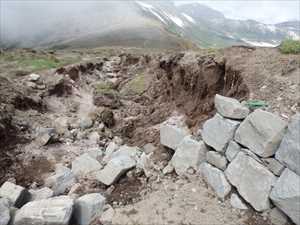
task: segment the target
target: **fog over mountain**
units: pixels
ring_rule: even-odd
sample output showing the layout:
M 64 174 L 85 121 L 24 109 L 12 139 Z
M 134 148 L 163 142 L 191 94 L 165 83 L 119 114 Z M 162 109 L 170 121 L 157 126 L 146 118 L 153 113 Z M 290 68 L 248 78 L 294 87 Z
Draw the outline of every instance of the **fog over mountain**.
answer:
M 72 47 L 91 47 L 112 45 L 154 47 L 170 47 L 186 45 L 192 42 L 202 47 L 222 47 L 237 44 L 245 44 L 271 47 L 279 44 L 282 39 L 288 38 L 299 39 L 299 21 L 290 21 L 283 23 L 270 25 L 252 20 L 245 20 L 229 19 L 221 12 L 204 5 L 195 2 L 180 4 L 168 1 L 62 1 L 1 1 L 1 18 L 0 23 L 1 33 L 0 46 L 5 47 L 53 47 L 57 48 Z

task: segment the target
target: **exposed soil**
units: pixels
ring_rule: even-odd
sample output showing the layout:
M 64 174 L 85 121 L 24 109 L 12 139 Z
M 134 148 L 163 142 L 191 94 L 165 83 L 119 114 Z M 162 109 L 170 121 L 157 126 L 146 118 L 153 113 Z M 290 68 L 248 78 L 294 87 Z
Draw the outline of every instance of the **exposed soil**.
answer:
M 190 129 L 196 135 L 203 122 L 214 114 L 213 100 L 216 93 L 242 100 L 259 99 L 267 101 L 270 109 L 286 119 L 300 108 L 299 84 L 300 56 L 285 56 L 275 49 L 233 47 L 212 53 L 202 52 L 132 54 L 127 53 L 117 54 L 111 57 L 98 57 L 96 53 L 85 53 L 88 59 L 80 63 L 52 70 L 40 72 L 41 77 L 34 87 L 28 84 L 28 76 L 12 76 L 8 79 L 0 76 L 0 185 L 9 178 L 14 178 L 18 184 L 28 187 L 34 182 L 39 186 L 43 185 L 44 178 L 53 171 L 55 163 L 62 163 L 68 166 L 75 157 L 94 147 L 105 147 L 113 137 L 118 136 L 122 138 L 125 144 L 141 147 L 148 143 L 153 143 L 157 148 L 153 157 L 164 166 L 173 154 L 159 144 L 159 124 L 174 114 L 183 114 Z M 166 210 L 172 205 L 156 205 L 168 197 L 162 196 L 164 185 L 151 186 L 149 193 L 157 189 L 158 195 L 144 195 L 140 193 L 148 188 L 145 176 L 135 176 L 131 178 L 127 175 L 117 183 L 112 191 L 94 181 L 86 185 L 86 192 L 97 189 L 101 192 L 109 192 L 108 202 L 128 206 L 126 218 L 121 215 L 124 208 L 117 210 L 117 221 L 132 222 L 131 218 L 145 225 L 148 219 L 157 218 L 157 223 L 194 224 L 199 218 L 205 224 L 237 224 L 242 223 L 252 225 L 266 224 L 256 214 L 248 215 L 232 212 L 227 206 L 223 209 L 218 208 L 217 200 L 210 201 L 202 192 L 205 185 L 193 181 L 191 185 L 200 185 L 201 193 L 192 194 L 198 204 L 196 212 L 190 212 L 193 206 L 176 204 L 184 199 L 178 198 L 169 204 L 175 204 L 173 211 Z M 64 131 L 59 133 L 53 144 L 40 146 L 36 141 L 39 128 L 58 127 Z M 94 121 L 90 129 L 79 129 L 81 120 L 88 117 Z M 94 131 L 101 137 L 96 142 L 90 137 Z M 216 217 L 208 212 L 210 206 L 218 213 Z M 173 193 L 185 195 L 189 192 L 185 189 Z M 62 122 L 56 122 L 64 119 L 69 122 L 65 128 Z M 187 215 L 176 213 L 180 209 L 184 209 Z M 152 203 L 148 207 L 140 206 L 149 202 Z M 209 208 L 202 200 L 207 199 Z M 188 215 L 193 219 L 187 220 Z

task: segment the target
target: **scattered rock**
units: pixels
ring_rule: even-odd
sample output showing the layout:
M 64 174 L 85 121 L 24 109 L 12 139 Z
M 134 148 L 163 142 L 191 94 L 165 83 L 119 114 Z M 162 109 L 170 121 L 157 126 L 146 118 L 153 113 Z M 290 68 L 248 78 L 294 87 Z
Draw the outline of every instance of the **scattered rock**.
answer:
M 235 140 L 239 143 L 248 148 L 253 152 L 258 155 L 262 157 L 269 157 L 273 155 L 278 147 L 283 136 L 285 131 L 286 126 L 286 122 L 279 117 L 271 113 L 258 109 L 252 113 L 242 122 L 240 126 L 237 130 L 235 136 Z
M 40 79 L 40 75 L 39 74 L 35 74 L 33 73 L 28 76 L 28 80 L 34 82 L 38 81 Z
M 72 172 L 77 176 L 85 176 L 102 169 L 102 165 L 94 158 L 93 158 L 87 153 L 84 154 L 76 158 L 72 163 Z
M 10 208 L 9 200 L 5 198 L 0 198 L 0 225 L 8 225 L 8 224 L 10 220 L 10 213 L 9 206 Z
M 208 145 L 212 147 L 216 150 L 220 152 L 224 152 L 229 142 L 233 139 L 234 135 L 234 134 L 240 123 L 240 122 L 224 118 L 218 114 L 217 113 L 214 117 L 206 121 L 203 126 L 202 137 L 204 142 Z
M 143 151 L 147 154 L 151 154 L 149 153 L 155 152 L 156 148 L 157 149 L 152 143 L 149 143 L 143 146 Z
M 243 210 L 247 210 L 248 208 L 247 206 L 243 201 L 237 194 L 233 193 L 231 196 L 230 201 L 232 207 Z
M 227 158 L 229 162 L 231 162 L 241 150 L 241 146 L 235 142 L 234 141 L 230 141 L 227 148 L 225 153 L 226 157 Z
M 60 197 L 30 202 L 23 206 L 17 213 L 15 217 L 15 221 L 14 225 L 40 225 L 44 224 L 59 225 L 68 225 L 72 214 L 73 208 L 73 200 L 67 196 L 60 196 Z
M 56 132 L 55 128 L 39 128 L 38 130 L 38 134 L 36 138 L 36 141 L 39 146 L 43 146 L 55 141 L 57 138 L 57 130 Z
M 83 116 L 80 120 L 80 128 L 83 130 L 91 128 L 93 125 L 93 120 L 87 116 Z
M 246 118 L 249 113 L 249 109 L 241 104 L 238 100 L 232 98 L 226 97 L 216 94 L 214 101 L 216 109 L 217 109 L 218 113 L 222 115 L 224 117 L 234 119 L 242 119 Z
M 174 170 L 175 169 L 172 164 L 173 163 L 168 163 L 168 165 L 164 168 L 162 172 L 163 172 L 164 175 L 171 174 Z
M 218 196 L 219 198 L 223 199 L 229 194 L 231 190 L 231 186 L 227 180 L 223 172 L 207 163 L 202 163 L 200 166 L 200 172 L 203 176 L 207 183 L 211 186 Z
M 114 183 L 118 178 L 124 174 L 130 169 L 136 166 L 136 162 L 133 158 L 128 155 L 124 154 L 119 154 L 121 155 L 114 156 L 108 163 L 104 168 L 104 169 L 96 173 L 96 179 L 102 183 L 106 185 L 110 185 Z
M 112 142 L 114 141 L 110 142 L 106 148 L 105 153 L 105 157 L 104 155 L 103 161 L 107 163 L 111 158 L 112 154 L 120 148 L 120 146 L 114 142 Z
M 300 177 L 300 137 L 300 112 L 292 117 L 290 122 L 288 126 L 287 132 L 284 137 L 276 153 L 275 157 L 281 162 L 285 165 L 291 170 L 298 174 Z
M 65 191 L 71 187 L 75 182 L 76 184 L 76 180 L 75 176 L 70 169 L 61 165 L 57 165 L 56 168 L 55 174 L 49 177 L 45 180 L 45 185 L 53 190 L 55 196 L 61 194 L 65 193 Z
M 231 184 L 236 187 L 240 195 L 258 211 L 262 211 L 266 210 L 270 208 L 269 194 L 273 185 L 275 184 L 276 178 L 270 171 L 258 162 L 241 151 L 235 158 L 228 166 L 225 172 L 226 176 Z
M 9 182 L 6 182 L 1 186 L 0 191 L 0 197 L 2 197 L 7 198 L 12 205 L 18 208 L 22 207 L 30 198 L 30 195 L 28 191 L 23 187 Z
M 29 192 L 31 196 L 30 201 L 34 201 L 46 199 L 53 197 L 54 193 L 50 188 L 46 187 L 36 190 L 32 189 L 30 189 Z
M 263 159 L 263 161 L 264 163 L 270 171 L 277 176 L 280 176 L 282 172 L 285 168 L 280 162 L 273 158 L 267 158 Z
M 226 169 L 227 163 L 227 159 L 219 153 L 214 151 L 210 151 L 206 153 L 206 158 L 207 162 L 216 167 L 224 171 Z
M 75 201 L 74 210 L 74 221 L 79 225 L 89 225 L 95 219 L 100 216 L 103 210 L 105 203 L 105 199 L 101 194 L 97 193 L 93 193 L 91 194 L 87 194 L 79 198 Z
M 89 141 L 90 144 L 93 145 L 97 145 L 100 139 L 100 134 L 99 136 L 98 132 L 95 131 L 95 132 L 90 133 L 88 137 Z
M 154 163 L 151 158 L 151 155 L 154 153 L 147 155 L 146 153 L 142 153 L 141 157 L 140 158 L 137 163 L 137 168 L 141 168 L 143 170 L 146 177 L 150 177 L 155 173 L 154 168 Z
M 168 120 L 161 124 L 160 129 L 160 143 L 165 146 L 174 150 L 176 149 L 185 136 L 189 135 L 190 133 L 184 122 L 182 117 L 172 117 L 168 119 Z
M 192 136 L 186 136 L 181 142 L 176 149 L 175 153 L 172 158 L 171 163 L 175 170 L 178 175 L 182 176 L 186 174 L 188 169 L 193 168 L 194 170 L 198 170 L 200 164 L 205 161 L 205 160 L 207 149 L 205 145 L 202 141 L 199 142 L 193 139 Z
M 58 134 L 63 134 L 67 133 L 69 126 L 69 121 L 68 117 L 60 117 L 54 120 L 54 127 Z
M 101 148 L 91 148 L 93 149 L 89 149 L 87 152 L 88 155 L 93 158 L 99 161 L 103 156 L 103 152 Z
M 128 156 L 135 160 L 136 161 L 138 161 L 141 154 L 142 153 L 140 148 L 136 147 L 131 147 L 126 145 L 122 145 L 119 149 L 112 154 L 112 158 L 117 157 L 123 155 Z
M 288 216 L 290 217 L 295 224 L 299 225 L 300 223 L 300 177 L 295 173 L 287 168 L 282 172 L 282 173 L 271 192 L 270 197 L 274 204 L 280 209 Z
M 100 218 L 100 222 L 104 225 L 111 225 L 113 217 L 115 213 L 115 211 L 110 205 L 106 205 L 104 208 L 104 212 L 102 214 Z

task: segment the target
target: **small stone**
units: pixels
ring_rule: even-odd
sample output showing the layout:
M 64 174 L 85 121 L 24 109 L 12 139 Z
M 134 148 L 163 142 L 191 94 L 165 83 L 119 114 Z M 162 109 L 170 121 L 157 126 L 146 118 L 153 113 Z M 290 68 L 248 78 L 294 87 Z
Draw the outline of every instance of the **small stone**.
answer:
M 36 138 L 36 141 L 39 146 L 43 146 L 48 144 L 53 141 L 57 138 L 57 133 L 55 129 L 56 128 L 39 128 L 38 130 L 38 134 Z
M 242 122 L 240 126 L 237 130 L 235 136 L 235 141 L 248 148 L 253 152 L 258 155 L 262 157 L 269 157 L 273 155 L 277 149 L 280 143 L 285 131 L 286 126 L 286 122 L 279 117 L 274 114 L 258 109 L 252 113 Z
M 1 186 L 0 191 L 0 197 L 2 197 L 7 198 L 12 205 L 18 208 L 22 207 L 24 204 L 30 200 L 30 195 L 28 191 L 23 187 L 14 184 L 9 182 L 6 182 Z
M 285 168 L 280 162 L 273 158 L 265 158 L 267 159 L 263 159 L 264 164 L 265 164 L 270 171 L 277 176 L 280 176 L 282 172 Z
M 228 160 L 229 161 L 231 162 L 241 150 L 241 146 L 235 142 L 234 141 L 230 141 L 228 145 L 227 149 L 225 153 L 226 157 Z
M 170 174 L 174 171 L 174 167 L 173 167 L 172 163 L 170 163 L 162 170 L 164 171 L 162 171 L 164 175 Z
M 300 223 L 300 176 L 299 176 L 295 173 L 287 168 L 282 172 L 282 173 L 271 192 L 270 197 L 273 203 L 289 217 L 290 217 L 295 224 L 299 225 Z
M 225 152 L 226 149 L 229 142 L 233 139 L 234 135 L 234 134 L 240 123 L 240 122 L 224 118 L 218 114 L 217 113 L 214 117 L 206 121 L 203 126 L 202 138 L 205 143 L 213 148 L 217 151 L 221 152 Z
M 223 156 L 217 152 L 213 151 L 210 151 L 206 153 L 206 158 L 207 162 L 216 167 L 224 171 L 226 169 L 227 163 L 227 159 Z
M 151 154 L 149 153 L 155 152 L 156 148 L 157 149 L 152 143 L 149 143 L 143 146 L 143 151 L 147 154 Z
M 93 125 L 93 120 L 87 116 L 83 117 L 80 119 L 80 128 L 83 130 L 91 128 Z
M 118 150 L 120 147 L 119 145 L 112 141 L 112 142 L 109 143 L 105 151 L 105 155 L 103 159 L 103 161 L 107 163 L 111 158 L 114 152 Z
M 91 194 L 87 194 L 79 198 L 75 201 L 74 212 L 74 221 L 79 225 L 87 225 L 91 224 L 91 222 L 102 214 L 105 203 L 105 199 L 101 194 L 97 193 L 93 193 Z
M 23 206 L 17 213 L 14 221 L 14 225 L 42 225 L 46 224 L 57 225 L 68 225 L 71 218 L 74 203 L 72 199 L 66 196 L 60 196 L 60 197 L 30 202 Z
M 190 168 L 195 169 L 193 170 L 198 170 L 200 164 L 205 161 L 207 149 L 205 145 L 202 141 L 199 142 L 193 139 L 192 136 L 186 136 L 178 146 L 176 149 L 175 153 L 172 158 L 171 162 L 177 174 L 181 176 L 185 175 Z
M 171 149 L 175 150 L 183 139 L 184 139 L 184 137 L 190 134 L 189 130 L 186 126 L 184 122 L 182 117 L 172 117 L 168 119 L 168 120 L 161 124 L 160 129 L 160 143 L 165 146 Z
M 34 201 L 39 200 L 51 198 L 54 194 L 54 193 L 50 188 L 46 187 L 36 190 L 32 189 L 29 190 L 30 195 L 31 193 L 31 197 L 30 201 Z
M 237 194 L 234 193 L 231 195 L 230 202 L 232 206 L 232 207 L 243 210 L 247 210 L 248 208 L 247 206 L 241 199 Z
M 113 217 L 114 217 L 115 211 L 110 205 L 106 205 L 104 209 L 104 211 L 101 216 L 100 218 L 100 222 L 104 225 L 111 225 Z
M 77 176 L 86 176 L 93 173 L 94 172 L 100 171 L 102 169 L 102 165 L 95 159 L 91 157 L 88 153 L 86 153 L 76 158 L 72 163 L 72 172 Z
M 217 109 L 218 113 L 222 115 L 224 117 L 234 119 L 242 119 L 246 118 L 249 113 L 249 109 L 241 104 L 238 100 L 232 98 L 226 97 L 216 94 L 214 101 L 216 109 Z
M 151 176 L 155 173 L 154 168 L 154 163 L 151 158 L 151 155 L 154 153 L 147 155 L 146 153 L 142 153 L 141 157 L 140 158 L 137 163 L 137 168 L 141 168 L 143 170 L 146 177 L 150 177 Z
M 227 180 L 223 172 L 215 167 L 214 167 L 207 163 L 202 163 L 199 168 L 200 170 L 200 172 L 206 181 L 213 189 L 215 191 L 219 198 L 224 199 L 229 194 L 231 190 L 231 186 Z
M 40 79 L 40 75 L 39 74 L 35 74 L 33 73 L 29 75 L 28 80 L 34 82 L 38 81 Z
M 76 183 L 76 179 L 75 176 L 69 168 L 62 166 L 58 164 L 56 167 L 56 170 L 54 174 L 46 179 L 45 182 L 45 186 L 46 186 L 52 189 L 54 193 L 54 196 L 59 195 L 65 193 L 66 190 L 70 188 Z

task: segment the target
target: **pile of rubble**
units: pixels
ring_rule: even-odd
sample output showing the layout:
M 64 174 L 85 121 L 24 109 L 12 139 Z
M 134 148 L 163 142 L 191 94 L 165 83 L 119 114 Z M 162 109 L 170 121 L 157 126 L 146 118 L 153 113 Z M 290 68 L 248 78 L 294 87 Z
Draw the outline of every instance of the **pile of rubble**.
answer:
M 161 126 L 161 143 L 175 151 L 170 164 L 175 170 L 178 175 L 184 175 L 198 171 L 212 188 L 220 199 L 224 199 L 231 194 L 230 201 L 233 207 L 240 209 L 252 208 L 259 212 L 274 213 L 284 219 L 284 213 L 296 224 L 300 224 L 300 127 L 300 114 L 294 115 L 288 124 L 278 116 L 269 112 L 258 109 L 251 113 L 248 108 L 235 99 L 216 95 L 215 99 L 216 115 L 204 123 L 203 130 L 199 130 L 203 140 L 196 140 L 192 138 L 181 120 L 176 121 L 172 118 Z

